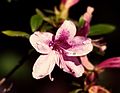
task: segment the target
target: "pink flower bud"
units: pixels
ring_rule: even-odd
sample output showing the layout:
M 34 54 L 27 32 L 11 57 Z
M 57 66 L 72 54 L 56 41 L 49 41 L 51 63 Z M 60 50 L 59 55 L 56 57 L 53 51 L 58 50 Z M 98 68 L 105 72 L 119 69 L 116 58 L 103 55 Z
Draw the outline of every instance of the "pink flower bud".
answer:
M 110 58 L 102 62 L 95 67 L 99 69 L 110 68 L 120 68 L 120 57 L 112 57 L 114 58 Z
M 79 2 L 81 0 L 61 0 L 61 2 L 65 7 L 66 8 L 68 9 Z

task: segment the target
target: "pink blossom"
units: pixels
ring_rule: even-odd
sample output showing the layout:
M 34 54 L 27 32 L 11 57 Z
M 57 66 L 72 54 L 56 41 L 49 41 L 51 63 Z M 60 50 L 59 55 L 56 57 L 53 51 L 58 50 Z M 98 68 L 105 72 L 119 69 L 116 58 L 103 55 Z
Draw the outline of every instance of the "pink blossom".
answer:
M 65 7 L 66 8 L 68 9 L 79 2 L 81 0 L 61 0 L 61 2 Z
M 92 14 L 94 10 L 94 8 L 93 8 L 89 6 L 88 8 L 87 6 L 87 9 L 86 14 L 85 12 L 83 16 L 82 16 L 84 21 L 85 21 L 84 25 L 81 27 L 77 34 L 78 36 L 87 37 L 89 33 L 90 27 L 90 23 L 92 16 Z M 94 65 L 92 64 L 91 63 L 88 59 L 86 55 L 82 56 L 80 56 L 80 59 L 82 63 L 87 70 L 93 70 L 94 69 Z M 88 47 L 89 47 L 89 46 L 88 45 Z
M 102 62 L 95 67 L 98 69 L 111 68 L 120 68 L 120 57 L 112 57 L 114 58 L 110 58 Z
M 44 54 L 40 56 L 36 61 L 33 67 L 33 71 L 32 74 L 34 78 L 39 79 L 44 77 L 48 75 L 49 75 L 51 79 L 51 73 L 53 70 L 56 63 L 63 71 L 64 71 L 71 74 L 76 77 L 80 77 L 84 73 L 84 69 L 82 65 L 80 63 L 76 56 L 82 56 L 87 54 L 92 51 L 93 47 L 91 43 L 91 39 L 80 36 L 75 36 L 76 32 L 76 28 L 73 22 L 66 20 L 57 31 L 55 37 L 52 33 L 46 32 L 38 32 L 38 31 L 33 33 L 30 37 L 30 42 L 34 48 L 35 48 L 37 52 Z

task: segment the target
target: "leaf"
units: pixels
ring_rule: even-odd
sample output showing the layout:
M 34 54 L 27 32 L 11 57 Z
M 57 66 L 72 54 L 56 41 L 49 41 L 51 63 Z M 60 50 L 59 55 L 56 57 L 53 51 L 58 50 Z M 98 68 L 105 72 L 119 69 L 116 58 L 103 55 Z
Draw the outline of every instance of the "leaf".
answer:
M 79 19 L 79 23 L 78 21 L 80 27 L 82 27 L 83 26 L 85 22 L 83 18 L 83 17 L 82 15 Z
M 89 36 L 101 35 L 110 33 L 114 31 L 115 30 L 115 26 L 108 24 L 98 24 L 91 26 L 91 27 L 90 31 Z
M 33 32 L 37 30 L 41 25 L 43 21 L 43 18 L 39 15 L 33 15 L 31 18 L 30 23 L 32 31 Z
M 16 31 L 8 30 L 4 30 L 6 31 L 2 31 L 2 33 L 8 36 L 15 37 L 22 37 L 29 38 L 30 35 L 28 33 L 20 31 Z

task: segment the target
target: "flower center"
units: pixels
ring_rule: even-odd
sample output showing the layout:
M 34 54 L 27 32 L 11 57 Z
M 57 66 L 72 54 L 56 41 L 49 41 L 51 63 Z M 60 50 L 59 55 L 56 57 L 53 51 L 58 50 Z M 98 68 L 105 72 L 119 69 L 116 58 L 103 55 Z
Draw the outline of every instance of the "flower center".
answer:
M 56 52 L 62 53 L 63 51 L 61 47 L 60 48 L 60 43 L 57 41 L 52 41 L 49 43 L 49 47 L 53 50 L 58 51 Z

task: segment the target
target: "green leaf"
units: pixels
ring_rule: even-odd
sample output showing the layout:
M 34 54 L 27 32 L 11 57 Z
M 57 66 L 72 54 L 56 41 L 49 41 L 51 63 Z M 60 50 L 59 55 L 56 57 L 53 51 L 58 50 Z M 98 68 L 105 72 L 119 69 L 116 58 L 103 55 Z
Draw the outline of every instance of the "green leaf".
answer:
M 83 18 L 83 17 L 82 15 L 79 19 L 79 23 L 78 21 L 80 27 L 82 27 L 83 26 L 85 22 Z
M 36 31 L 41 25 L 43 21 L 43 18 L 39 15 L 33 15 L 31 18 L 30 23 L 32 32 Z
M 2 33 L 8 36 L 15 37 L 22 37 L 29 38 L 30 35 L 28 33 L 20 31 L 16 31 L 8 30 L 4 30 L 6 31 L 2 31 Z
M 115 26 L 108 24 L 98 24 L 91 26 L 91 27 L 90 31 L 89 36 L 101 35 L 110 33 L 114 31 L 115 30 Z

